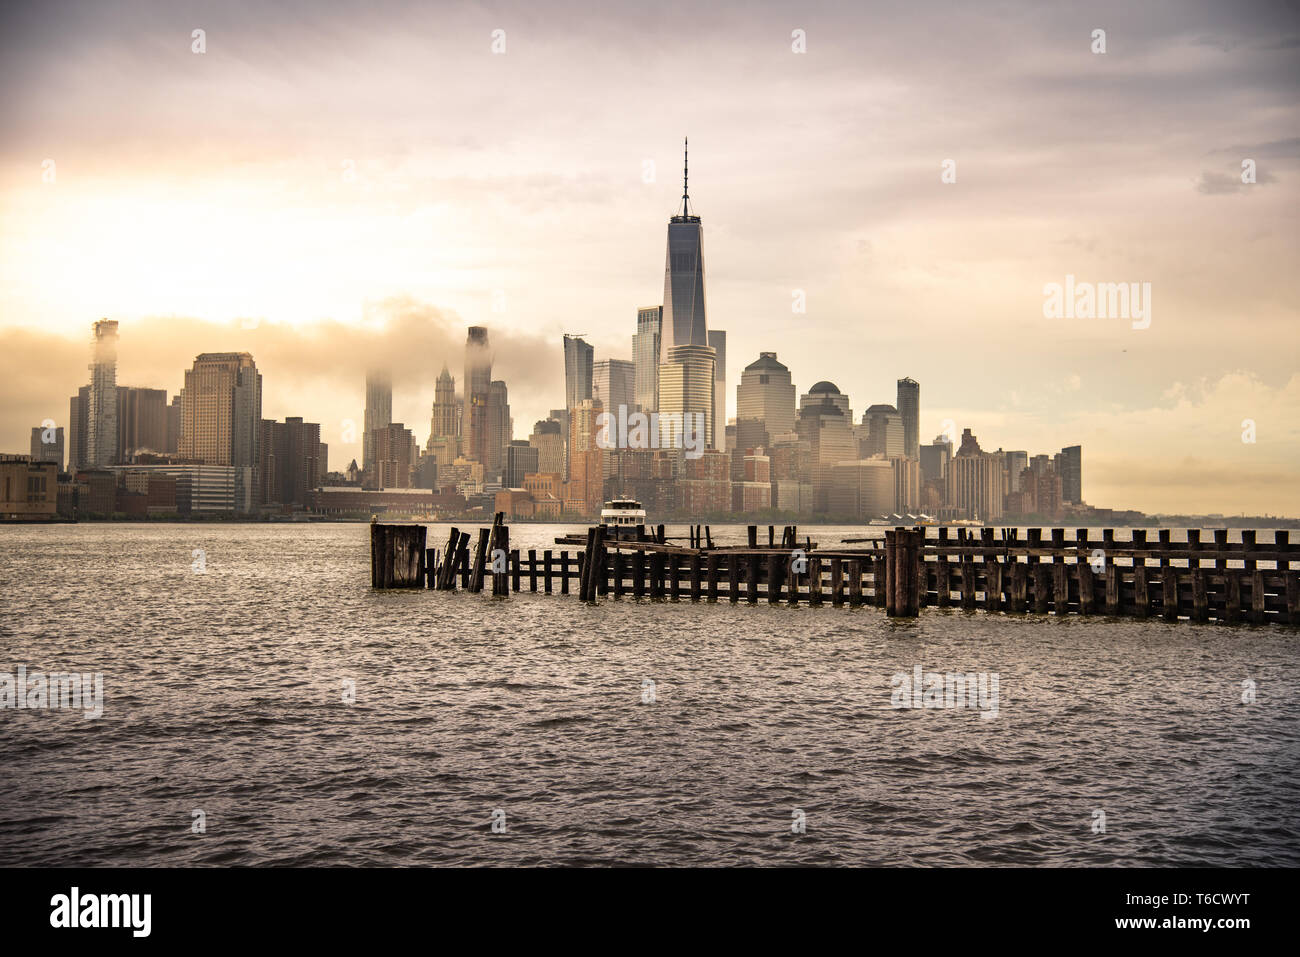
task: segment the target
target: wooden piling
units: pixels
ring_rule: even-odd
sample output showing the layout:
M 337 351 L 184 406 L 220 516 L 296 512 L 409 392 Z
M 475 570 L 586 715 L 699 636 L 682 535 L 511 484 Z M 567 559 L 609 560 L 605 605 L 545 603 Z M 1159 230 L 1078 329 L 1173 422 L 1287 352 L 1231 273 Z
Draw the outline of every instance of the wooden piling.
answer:
M 860 559 L 850 559 L 847 563 L 849 601 L 850 607 L 859 607 L 862 603 L 862 564 Z

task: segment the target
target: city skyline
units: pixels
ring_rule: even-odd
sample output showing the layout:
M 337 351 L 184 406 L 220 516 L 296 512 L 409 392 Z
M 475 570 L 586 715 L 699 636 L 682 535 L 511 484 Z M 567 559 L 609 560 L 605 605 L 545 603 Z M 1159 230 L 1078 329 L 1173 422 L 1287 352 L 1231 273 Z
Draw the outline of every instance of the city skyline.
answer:
M 628 36 L 617 17 L 598 17 L 566 41 L 538 18 L 508 14 L 506 54 L 490 53 L 490 20 L 465 10 L 443 23 L 445 60 L 483 81 L 541 69 L 536 47 L 591 43 L 612 81 L 596 102 L 560 115 L 561 126 L 582 117 L 618 148 L 545 133 L 518 110 L 463 123 L 468 140 L 411 127 L 394 77 L 381 70 L 368 90 L 393 97 L 394 119 L 364 116 L 345 95 L 330 124 L 391 133 L 391 145 L 341 145 L 310 120 L 295 129 L 296 152 L 271 124 L 300 105 L 291 89 L 240 118 L 212 120 L 229 141 L 256 144 L 246 163 L 230 148 L 201 154 L 172 132 L 143 78 L 172 72 L 205 104 L 249 101 L 227 71 L 231 46 L 270 77 L 296 67 L 263 56 L 292 25 L 273 14 L 258 28 L 206 11 L 213 40 L 202 57 L 189 51 L 189 26 L 134 18 L 129 4 L 117 24 L 86 8 L 97 39 L 149 53 L 148 63 L 96 73 L 95 46 L 67 81 L 78 95 L 55 102 L 30 78 L 31 96 L 9 107 L 10 134 L 0 160 L 1 249 L 12 280 L 0 295 L 3 447 L 24 450 L 33 424 L 62 419 L 85 366 L 85 328 L 100 317 L 120 322 L 118 381 L 179 391 L 179 375 L 199 351 L 250 351 L 269 379 L 264 416 L 318 419 L 336 466 L 362 454 L 342 441 L 342 421 L 360 419 L 357 379 L 369 363 L 393 360 L 395 421 L 427 422 L 437 372 L 471 324 L 493 329 L 494 374 L 510 384 L 517 436 L 559 403 L 560 335 L 581 328 L 601 358 L 632 358 L 628 315 L 659 298 L 660 225 L 676 204 L 682 131 L 692 134 L 695 194 L 710 214 L 710 321 L 730 331 L 730 381 L 762 351 L 779 350 L 801 392 L 817 380 L 835 381 L 859 409 L 895 401 L 892 382 L 908 375 L 925 385 L 921 442 L 949 419 L 980 434 L 985 446 L 1037 450 L 1086 445 L 1089 502 L 1155 511 L 1296 513 L 1300 404 L 1294 261 L 1297 145 L 1272 134 L 1295 110 L 1295 76 L 1279 72 L 1276 19 L 1181 7 L 1177 25 L 1102 4 L 1112 45 L 1103 57 L 1089 52 L 1090 23 L 1042 12 L 1011 30 L 950 11 L 951 27 L 917 48 L 924 24 L 905 16 L 881 26 L 865 13 L 808 13 L 806 55 L 791 52 L 791 13 L 761 10 L 741 31 L 769 73 L 746 98 L 783 117 L 766 125 L 722 94 L 733 61 L 721 21 L 706 16 L 665 66 L 690 57 L 694 73 L 653 92 L 605 61 L 611 37 L 637 48 L 662 35 Z M 1151 282 L 1155 312 L 1147 329 L 1123 321 L 1043 318 L 1043 286 L 1066 282 Z M 1135 149 L 1130 132 L 1102 121 L 1118 76 L 1162 136 Z M 699 87 L 711 94 L 634 132 L 618 118 L 631 106 Z M 132 99 L 133 115 L 116 132 L 75 123 L 105 92 Z M 5 36 L 7 69 L 43 76 L 40 41 L 17 47 L 19 20 Z M 1184 79 L 1194 63 L 1199 122 L 1184 124 L 1169 86 Z M 389 54 L 413 43 L 376 19 L 360 35 Z M 1019 113 L 989 112 L 979 83 L 1018 99 Z M 953 132 L 912 119 L 907 103 L 932 115 L 965 116 Z M 559 66 L 541 70 L 550 93 L 576 82 Z M 67 261 L 85 264 L 82 283 L 58 282 Z M 506 149 L 491 123 L 506 123 L 513 142 L 543 149 Z M 1014 43 L 1022 58 L 1011 73 L 995 52 Z M 1260 166 L 1251 187 L 1236 179 L 1245 156 Z M 324 10 L 325 23 L 358 27 L 344 11 Z M 841 92 L 810 103 L 800 84 Z M 349 235 L 393 234 L 361 250 Z M 1197 30 L 1230 38 L 1218 47 L 1199 41 Z M 58 176 L 43 183 L 41 160 L 50 157 Z M 870 66 L 849 54 L 869 41 Z M 474 224 L 453 247 L 451 226 Z M 1047 131 L 1058 152 L 1037 154 Z M 827 121 L 857 103 L 845 123 Z M 956 182 L 941 180 L 950 156 Z M 1068 77 L 1051 65 L 1069 56 Z

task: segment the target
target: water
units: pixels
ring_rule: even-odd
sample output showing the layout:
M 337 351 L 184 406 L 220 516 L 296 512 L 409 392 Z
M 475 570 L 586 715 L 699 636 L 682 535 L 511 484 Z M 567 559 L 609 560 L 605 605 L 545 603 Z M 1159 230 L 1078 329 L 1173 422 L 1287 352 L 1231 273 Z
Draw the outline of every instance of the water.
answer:
M 438 864 L 877 865 L 1300 865 L 1299 633 L 1284 628 L 996 615 L 926 608 L 917 622 L 891 622 L 878 610 L 608 600 L 593 608 L 570 597 L 520 594 L 496 603 L 487 595 L 370 591 L 367 526 L 361 525 L 107 525 L 0 527 L 0 667 L 104 673 L 105 715 L 96 721 L 68 711 L 0 710 L 0 862 L 11 865 L 434 865 Z M 889 702 L 893 674 L 925 670 L 999 673 L 999 715 L 989 721 L 973 710 L 894 710 Z M 516 525 L 511 546 L 542 548 L 571 526 Z M 863 530 L 806 529 L 826 545 Z M 1258 701 L 1242 704 L 1243 680 L 1256 681 Z M 743 529 L 715 529 L 715 539 L 743 541 Z M 355 680 L 356 704 L 343 703 L 343 680 Z M 805 813 L 806 834 L 791 833 L 796 809 Z M 192 832 L 193 811 L 205 812 L 206 833 Z M 506 833 L 492 833 L 495 810 L 505 812 Z M 642 703 L 644 680 L 654 681 L 655 703 Z M 194 573 L 194 549 L 203 549 L 206 573 Z M 1092 832 L 1097 810 L 1106 813 L 1106 832 Z M 445 526 L 432 527 L 429 544 L 445 542 Z

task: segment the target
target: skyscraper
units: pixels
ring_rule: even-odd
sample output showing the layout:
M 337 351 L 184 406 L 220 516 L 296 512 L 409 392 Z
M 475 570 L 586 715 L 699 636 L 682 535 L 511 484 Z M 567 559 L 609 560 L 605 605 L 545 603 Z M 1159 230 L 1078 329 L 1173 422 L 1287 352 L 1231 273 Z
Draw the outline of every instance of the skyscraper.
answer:
M 88 443 L 88 417 L 90 385 L 80 387 L 78 394 L 70 399 L 68 434 L 67 471 L 74 473 L 80 469 L 87 467 Z
M 904 454 L 909 458 L 919 458 L 919 414 L 920 392 L 919 382 L 906 377 L 897 381 L 896 407 L 902 419 Z
M 612 415 L 618 415 L 620 406 L 625 406 L 629 414 L 635 409 L 635 366 L 633 361 L 617 359 L 607 359 L 593 362 L 592 398 L 597 399 L 602 403 L 604 410 Z
M 487 438 L 485 446 L 486 457 L 481 460 L 485 468 L 485 476 L 494 476 L 502 470 L 505 464 L 506 450 L 513 438 L 507 384 L 502 380 L 492 380 L 489 387 L 487 411 Z
M 708 344 L 715 350 L 715 366 L 714 385 L 715 407 L 713 423 L 715 449 L 725 450 L 726 404 L 726 331 L 711 328 L 708 332 Z
M 680 212 L 670 218 L 667 239 L 661 345 L 664 353 L 683 345 L 708 346 L 705 297 L 701 218 L 691 213 L 688 191 L 688 164 L 684 163 L 684 189 Z
M 661 336 L 663 305 L 638 308 L 637 321 L 637 331 L 633 338 L 633 360 L 635 367 L 634 399 L 639 410 L 646 413 L 657 411 L 659 386 L 658 372 L 661 361 Z
M 663 315 L 661 327 L 661 351 L 663 356 L 659 376 L 659 413 L 682 414 L 685 423 L 688 416 L 702 415 L 705 447 L 714 448 L 719 444 L 714 436 L 717 403 L 715 393 L 717 353 L 710 343 L 706 319 L 701 219 L 691 212 L 688 188 L 688 163 L 684 161 L 684 189 L 680 211 L 669 220 L 666 252 Z
M 859 452 L 863 458 L 879 455 L 887 457 L 904 456 L 905 434 L 904 421 L 898 410 L 893 406 L 885 404 L 874 404 L 864 412 L 861 424 L 866 428 L 866 438 L 860 444 Z
M 366 402 L 364 412 L 363 455 L 363 472 L 370 474 L 376 460 L 376 441 L 375 430 L 386 428 L 392 421 L 392 390 L 391 373 L 386 369 L 372 369 L 366 375 Z
M 1057 470 L 1061 477 L 1062 485 L 1062 498 L 1066 503 L 1081 504 L 1083 500 L 1081 488 L 1081 445 L 1062 448 L 1059 457 L 1059 464 Z
M 164 452 L 167 444 L 167 395 L 164 389 L 141 388 L 118 386 L 116 390 L 117 396 L 117 447 L 119 460 L 125 462 L 138 452 L 145 451 L 160 453 Z
M 592 397 L 592 383 L 594 348 L 579 337 L 566 335 L 563 338 L 565 373 L 565 392 L 566 409 L 571 410 L 577 407 L 584 400 Z
M 181 397 L 181 432 L 179 446 L 179 456 L 209 464 L 235 467 L 236 511 L 247 511 L 257 504 L 257 473 L 260 468 L 262 378 L 251 355 L 244 352 L 202 354 L 196 357 L 192 369 L 186 371 Z
M 92 356 L 89 367 L 91 378 L 88 396 L 85 464 L 90 467 L 101 467 L 113 464 L 117 461 L 117 419 L 116 368 L 118 333 L 118 322 L 104 319 L 93 323 Z
M 490 350 L 487 327 L 472 326 L 468 329 L 465 357 L 465 373 L 462 385 L 464 390 L 462 421 L 463 446 L 465 455 L 469 460 L 486 465 L 489 457 L 489 441 L 488 406 L 491 383 L 492 354 Z
M 776 352 L 761 352 L 759 358 L 744 368 L 737 390 L 737 421 L 736 448 L 740 450 L 769 446 L 773 436 L 792 432 L 795 428 L 795 404 L 796 392 L 789 369 L 777 360 Z
M 455 382 L 445 362 L 435 385 L 435 396 L 431 411 L 429 446 L 439 439 L 456 438 L 459 434 L 459 424 L 455 391 Z

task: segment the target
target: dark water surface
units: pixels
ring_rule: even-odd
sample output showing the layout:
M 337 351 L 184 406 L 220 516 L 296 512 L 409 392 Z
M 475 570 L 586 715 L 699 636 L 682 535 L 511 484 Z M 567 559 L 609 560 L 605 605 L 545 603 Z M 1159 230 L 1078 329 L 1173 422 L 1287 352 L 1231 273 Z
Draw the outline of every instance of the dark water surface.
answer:
M 69 710 L 0 710 L 0 863 L 15 865 L 847 864 L 926 865 L 1300 865 L 1300 633 L 1279 628 L 998 615 L 927 609 L 917 622 L 892 623 L 878 610 L 608 600 L 594 608 L 567 597 L 371 592 L 366 525 L 87 525 L 0 528 L 0 669 L 103 672 L 106 710 L 98 721 Z M 890 678 L 919 664 L 927 671 L 997 672 L 1000 713 L 989 721 L 974 710 L 893 709 Z M 512 546 L 545 548 L 564 526 L 513 526 Z M 826 545 L 851 529 L 808 529 Z M 795 809 L 806 814 L 806 834 L 791 833 Z M 206 833 L 191 832 L 192 811 L 206 814 Z M 505 812 L 506 833 L 492 833 L 493 811 Z M 1246 679 L 1256 682 L 1256 703 L 1241 701 Z M 194 573 L 193 549 L 204 549 L 205 574 Z M 356 703 L 343 703 L 345 678 L 355 682 Z M 1093 833 L 1095 811 L 1105 811 L 1106 833 Z M 645 680 L 654 681 L 655 702 L 642 703 Z

